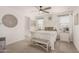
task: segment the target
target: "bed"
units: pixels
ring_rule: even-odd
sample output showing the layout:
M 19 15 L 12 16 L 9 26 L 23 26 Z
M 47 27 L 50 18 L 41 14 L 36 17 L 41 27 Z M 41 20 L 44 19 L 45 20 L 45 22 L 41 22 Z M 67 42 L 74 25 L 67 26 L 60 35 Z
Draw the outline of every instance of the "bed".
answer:
M 48 52 L 48 48 L 51 47 L 51 50 L 54 50 L 55 49 L 54 46 L 57 36 L 57 32 L 55 31 L 33 31 L 31 32 L 31 36 L 32 40 L 31 38 L 32 42 L 38 42 L 39 44 L 37 45 L 40 45 L 40 43 L 43 44 L 47 44 L 46 46 L 47 48 L 46 49 Z M 42 45 L 41 44 L 41 46 L 42 46 Z

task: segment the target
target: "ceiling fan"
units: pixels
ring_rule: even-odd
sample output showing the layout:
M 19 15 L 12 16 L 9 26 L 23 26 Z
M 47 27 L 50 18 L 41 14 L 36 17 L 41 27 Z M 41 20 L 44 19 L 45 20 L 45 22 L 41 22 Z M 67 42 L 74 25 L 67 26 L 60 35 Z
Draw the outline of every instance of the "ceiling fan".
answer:
M 45 7 L 44 9 L 44 6 L 39 6 L 39 9 L 37 10 L 47 13 L 49 13 L 47 10 L 51 9 L 51 7 Z

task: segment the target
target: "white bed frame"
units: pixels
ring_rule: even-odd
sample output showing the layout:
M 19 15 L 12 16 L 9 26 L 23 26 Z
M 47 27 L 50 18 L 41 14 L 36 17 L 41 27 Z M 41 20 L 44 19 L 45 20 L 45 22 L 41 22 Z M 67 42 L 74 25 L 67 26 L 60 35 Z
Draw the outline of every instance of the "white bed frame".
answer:
M 57 32 L 55 31 L 32 31 L 31 34 L 32 41 L 31 39 L 33 45 L 34 44 L 40 46 L 46 50 L 48 52 L 49 51 L 49 47 L 51 47 L 51 51 L 52 50 L 56 49 L 54 48 L 54 44 L 56 40 L 57 36 Z M 45 47 L 43 45 L 44 43 Z

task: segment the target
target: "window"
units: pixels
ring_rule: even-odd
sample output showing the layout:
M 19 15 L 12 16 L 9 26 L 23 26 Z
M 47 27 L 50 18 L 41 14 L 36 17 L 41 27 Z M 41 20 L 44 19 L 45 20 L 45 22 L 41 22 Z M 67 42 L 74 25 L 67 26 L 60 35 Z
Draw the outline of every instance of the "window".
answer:
M 38 30 L 40 30 L 44 29 L 43 21 L 45 21 L 43 19 L 39 19 L 38 18 L 37 23 Z
M 69 23 L 70 22 L 69 17 L 70 16 L 60 16 L 60 23 L 64 23 L 63 24 L 65 23 Z
M 59 16 L 59 22 L 60 26 L 65 27 L 69 26 L 70 22 L 70 16 L 69 15 L 65 15 L 63 16 Z
M 71 22 L 71 16 L 69 15 L 62 15 L 64 16 L 59 16 L 59 26 L 58 24 L 60 31 L 66 32 L 64 31 L 69 31 L 72 25 L 71 24 L 72 20 Z

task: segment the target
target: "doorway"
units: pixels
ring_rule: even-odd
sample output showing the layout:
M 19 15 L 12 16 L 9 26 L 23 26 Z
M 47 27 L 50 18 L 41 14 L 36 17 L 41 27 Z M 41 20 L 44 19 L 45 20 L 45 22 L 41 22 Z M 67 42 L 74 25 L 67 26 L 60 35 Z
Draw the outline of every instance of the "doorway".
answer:
M 63 38 L 63 41 L 68 41 L 68 42 L 72 41 L 72 25 L 73 27 L 72 20 L 73 22 L 72 15 L 70 14 L 66 14 L 68 15 L 62 15 L 58 16 L 58 34 L 61 41 Z

